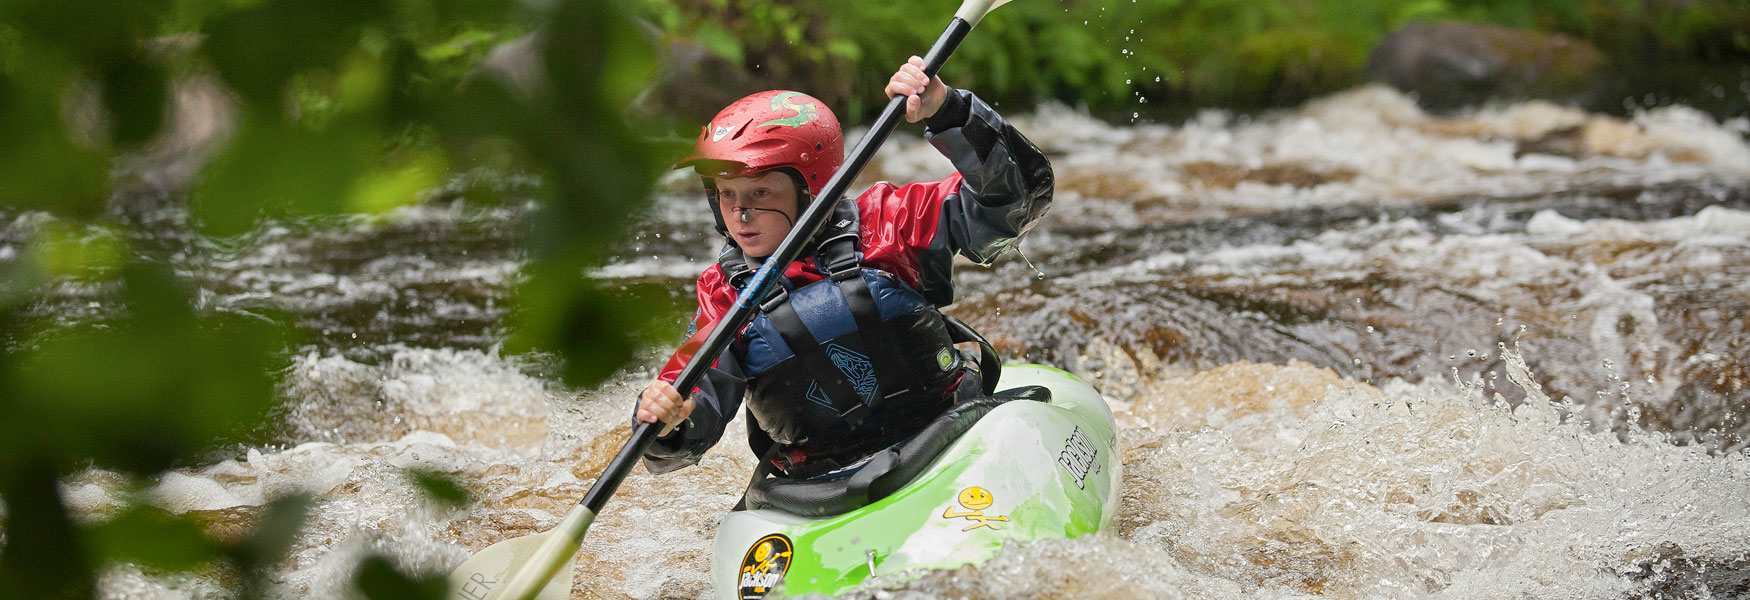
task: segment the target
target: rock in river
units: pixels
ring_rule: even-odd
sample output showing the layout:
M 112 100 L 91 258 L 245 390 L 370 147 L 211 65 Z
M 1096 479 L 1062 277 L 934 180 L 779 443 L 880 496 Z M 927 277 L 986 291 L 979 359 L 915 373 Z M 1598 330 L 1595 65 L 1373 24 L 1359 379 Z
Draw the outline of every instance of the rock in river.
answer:
M 1563 35 L 1479 24 L 1452 22 L 1415 22 L 1388 35 L 1370 54 L 1368 69 L 1369 77 L 1417 95 L 1422 106 L 1440 111 L 1476 104 L 1492 98 L 1539 98 L 1571 101 L 1587 94 L 1605 62 L 1603 53 L 1587 42 Z

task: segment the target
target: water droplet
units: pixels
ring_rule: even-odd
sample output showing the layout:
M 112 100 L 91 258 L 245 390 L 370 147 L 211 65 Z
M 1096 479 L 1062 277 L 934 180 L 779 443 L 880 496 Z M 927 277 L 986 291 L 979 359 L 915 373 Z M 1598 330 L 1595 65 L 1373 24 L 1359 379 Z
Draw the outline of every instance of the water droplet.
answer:
M 1162 81 L 1162 77 L 1157 75 L 1154 80 L 1155 83 L 1159 83 Z
M 1132 80 L 1130 79 L 1126 79 L 1125 81 L 1125 85 L 1130 85 L 1132 84 Z
M 1466 354 L 1468 357 L 1475 358 L 1478 354 L 1477 350 L 1473 349 L 1467 349 Z
M 1376 330 L 1374 326 L 1369 325 L 1365 327 L 1368 333 L 1372 333 L 1376 332 Z

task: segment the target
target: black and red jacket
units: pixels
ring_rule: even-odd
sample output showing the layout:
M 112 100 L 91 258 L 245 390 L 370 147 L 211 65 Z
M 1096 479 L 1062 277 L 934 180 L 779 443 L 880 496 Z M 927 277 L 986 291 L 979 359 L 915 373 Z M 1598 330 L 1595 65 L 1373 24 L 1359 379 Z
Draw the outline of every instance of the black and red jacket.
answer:
M 987 266 L 1011 246 L 1045 213 L 1052 199 L 1054 181 L 1051 166 L 1041 151 L 983 101 L 965 90 L 951 90 L 943 107 L 925 123 L 926 139 L 952 162 L 958 171 L 943 179 L 897 186 L 883 182 L 871 187 L 856 198 L 862 266 L 890 273 L 938 308 L 953 302 L 952 262 L 955 253 Z M 646 453 L 647 466 L 654 472 L 666 472 L 694 463 L 719 440 L 728 421 L 740 408 L 748 386 L 740 365 L 745 364 L 746 345 L 738 343 L 725 352 L 691 395 L 697 406 L 686 422 L 667 438 L 659 438 Z M 689 329 L 691 339 L 666 364 L 659 376 L 672 383 L 704 336 L 731 309 L 740 292 L 722 266 L 715 263 L 702 272 L 696 282 L 698 308 Z M 802 286 L 825 278 L 812 255 L 790 263 L 784 272 L 790 287 Z M 772 442 L 751 422 L 749 434 L 757 453 Z

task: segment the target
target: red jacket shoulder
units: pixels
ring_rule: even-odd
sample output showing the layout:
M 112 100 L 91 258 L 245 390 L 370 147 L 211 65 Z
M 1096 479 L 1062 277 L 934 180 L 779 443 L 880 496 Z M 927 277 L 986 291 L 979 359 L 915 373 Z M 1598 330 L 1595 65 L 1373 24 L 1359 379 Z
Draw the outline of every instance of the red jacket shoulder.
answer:
M 861 235 L 865 262 L 900 276 L 913 286 L 917 285 L 918 272 L 916 253 L 931 246 L 937 236 L 944 201 L 961 189 L 962 177 L 958 172 L 940 180 L 894 185 L 885 181 L 873 185 L 858 198 Z

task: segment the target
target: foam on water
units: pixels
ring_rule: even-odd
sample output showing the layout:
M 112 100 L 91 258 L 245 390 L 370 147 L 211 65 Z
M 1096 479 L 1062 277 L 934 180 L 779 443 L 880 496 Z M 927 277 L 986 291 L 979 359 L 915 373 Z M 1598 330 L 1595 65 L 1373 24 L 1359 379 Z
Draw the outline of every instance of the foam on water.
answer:
M 1750 464 L 1741 307 L 1750 306 L 1750 217 L 1738 194 L 1750 169 L 1743 133 L 1679 106 L 1617 119 L 1532 101 L 1448 117 L 1428 116 L 1401 94 L 1372 86 L 1255 118 L 1212 110 L 1179 125 L 1110 126 L 1064 106 L 1017 117 L 1018 126 L 1054 156 L 1059 202 L 1026 244 L 1049 278 L 1037 280 L 1018 266 L 961 270 L 957 312 L 1014 356 L 1048 359 L 1098 384 L 1117 411 L 1126 478 L 1116 527 L 1098 537 L 1021 545 L 984 565 L 866 586 L 857 597 L 1256 598 L 1725 597 L 1750 592 Z M 560 390 L 535 358 L 500 354 L 502 303 L 522 264 L 516 234 L 528 208 L 480 209 L 433 202 L 381 217 L 273 224 L 224 249 L 197 238 L 177 260 L 211 310 L 283 310 L 328 341 L 301 349 L 284 370 L 277 444 L 164 475 L 145 491 L 151 502 L 196 517 L 219 537 L 241 534 L 269 501 L 289 493 L 313 494 L 312 517 L 272 581 L 276 598 L 342 598 L 359 559 L 381 553 L 408 570 L 441 574 L 486 545 L 556 525 L 625 440 L 629 401 L 652 373 L 627 371 L 590 390 Z M 576 568 L 576 597 L 703 597 L 710 542 L 721 514 L 735 503 L 753 463 L 739 420 L 698 466 L 658 477 L 636 470 L 592 528 Z M 642 230 L 596 277 L 686 282 L 713 258 L 716 242 L 690 174 L 670 175 Z M 105 598 L 215 597 L 216 582 L 120 565 L 103 574 Z M 939 178 L 953 167 L 914 135 L 897 133 L 861 183 Z M 84 519 L 105 516 L 133 492 L 123 476 L 91 470 L 63 482 L 64 495 Z M 1661 186 L 1670 183 L 1712 205 L 1671 217 L 1603 218 L 1568 206 L 1657 206 Z M 461 482 L 474 498 L 457 510 L 430 505 L 409 480 L 408 469 L 439 471 Z M 58 282 L 49 312 L 70 321 L 101 314 L 102 288 Z M 48 218 L 29 214 L 0 220 L 0 262 L 16 255 Z M 1563 202 L 1515 213 L 1499 204 L 1549 196 Z M 1408 208 L 1447 205 L 1476 198 L 1478 206 L 1428 215 Z M 1338 217 L 1295 221 L 1323 209 Z
M 1240 119 L 1222 111 L 1208 111 L 1178 126 L 1154 125 L 1115 127 L 1059 106 L 1017 120 L 1030 137 L 1063 156 L 1053 157 L 1059 176 L 1060 211 L 1071 212 L 1070 221 L 1122 224 L 1158 223 L 1269 210 L 1362 203 L 1398 204 L 1435 201 L 1456 196 L 1508 196 L 1628 182 L 1648 183 L 1706 176 L 1750 177 L 1750 150 L 1740 136 L 1693 109 L 1672 107 L 1641 113 L 1631 122 L 1538 102 L 1513 104 L 1449 118 L 1427 115 L 1403 94 L 1376 85 L 1314 101 L 1299 109 Z M 1119 200 L 1125 207 L 1106 202 L 1083 203 L 1080 199 Z
M 1683 568 L 1750 565 L 1750 505 L 1739 492 L 1750 486 L 1750 455 L 1711 456 L 1697 447 L 1674 447 L 1658 436 L 1638 435 L 1626 441 L 1599 433 L 1538 393 L 1516 352 L 1506 353 L 1533 400 L 1514 408 L 1472 383 L 1388 384 L 1380 389 L 1343 380 L 1326 370 L 1241 363 L 1161 382 L 1155 389 L 1159 401 L 1124 415 L 1137 423 L 1124 430 L 1125 500 L 1116 531 L 1096 539 L 1037 543 L 1014 549 L 986 565 L 930 575 L 898 586 L 921 597 L 1170 598 L 1493 598 L 1507 595 L 1546 598 L 1632 597 L 1658 591 L 1699 593 L 1709 581 Z M 1714 588 L 1721 598 L 1740 588 Z

